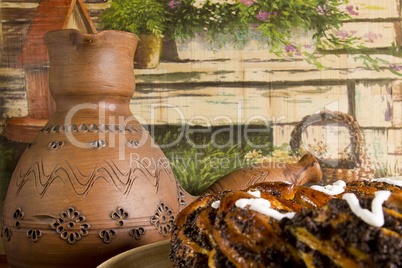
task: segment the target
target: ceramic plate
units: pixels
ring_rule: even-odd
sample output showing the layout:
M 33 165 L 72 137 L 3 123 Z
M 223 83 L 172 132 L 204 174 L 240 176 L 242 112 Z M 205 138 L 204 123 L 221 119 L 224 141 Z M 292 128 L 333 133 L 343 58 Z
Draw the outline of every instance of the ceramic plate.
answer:
M 130 267 L 145 268 L 155 267 L 162 268 L 172 268 L 173 266 L 169 259 L 170 240 L 153 243 L 147 245 L 132 249 L 115 256 L 98 266 L 98 268 L 132 268 Z

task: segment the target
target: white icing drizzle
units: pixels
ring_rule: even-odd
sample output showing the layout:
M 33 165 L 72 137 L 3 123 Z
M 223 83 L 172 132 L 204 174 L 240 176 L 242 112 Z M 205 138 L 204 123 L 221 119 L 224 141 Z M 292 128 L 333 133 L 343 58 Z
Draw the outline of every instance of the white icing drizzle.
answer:
M 331 185 L 322 186 L 314 185 L 310 187 L 313 189 L 330 195 L 335 195 L 340 194 L 344 192 L 344 188 L 346 185 L 345 181 L 339 180 L 338 181 L 334 183 Z
M 295 214 L 294 212 L 285 213 L 283 214 L 275 210 L 270 208 L 271 204 L 268 200 L 261 198 L 253 199 L 249 199 L 243 198 L 236 201 L 235 205 L 240 208 L 244 208 L 248 206 L 249 206 L 249 209 L 260 213 L 273 218 L 277 220 L 280 220 L 286 217 L 287 218 L 293 218 Z
M 259 190 L 253 191 L 249 190 L 248 192 L 247 190 L 247 193 L 252 195 L 258 198 L 261 198 L 261 192 Z
M 218 209 L 220 205 L 220 201 L 218 200 L 216 201 L 214 201 L 211 205 L 212 208 L 217 209 Z
M 389 184 L 398 186 L 402 187 L 402 176 L 398 176 L 400 177 L 388 178 L 384 178 L 374 179 L 371 181 L 384 182 L 385 182 Z
M 372 201 L 372 211 L 365 209 L 361 208 L 359 201 L 356 196 L 352 193 L 347 193 L 343 195 L 342 199 L 346 200 L 354 214 L 368 224 L 373 225 L 371 226 L 379 227 L 383 226 L 384 222 L 384 216 L 383 212 L 382 205 L 388 199 L 392 192 L 386 191 L 378 191 L 374 193 L 375 197 Z

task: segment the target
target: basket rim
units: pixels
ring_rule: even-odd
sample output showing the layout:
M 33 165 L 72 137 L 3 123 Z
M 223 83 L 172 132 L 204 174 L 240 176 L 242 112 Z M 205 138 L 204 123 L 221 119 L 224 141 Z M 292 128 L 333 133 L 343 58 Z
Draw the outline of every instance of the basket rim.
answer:
M 350 133 L 351 137 L 352 152 L 353 152 L 355 156 L 355 160 L 356 168 L 360 167 L 366 157 L 363 135 L 357 122 L 352 116 L 338 111 L 323 110 L 321 112 L 306 116 L 296 125 L 291 134 L 290 146 L 292 151 L 295 152 L 300 148 L 303 143 L 302 139 L 302 135 L 307 128 L 307 127 L 317 125 L 323 125 L 327 122 L 331 122 L 341 124 L 347 127 Z M 316 158 L 321 163 L 325 162 L 322 159 Z M 339 168 L 341 169 L 352 170 L 352 168 Z M 331 168 L 338 169 L 338 167 L 333 167 Z

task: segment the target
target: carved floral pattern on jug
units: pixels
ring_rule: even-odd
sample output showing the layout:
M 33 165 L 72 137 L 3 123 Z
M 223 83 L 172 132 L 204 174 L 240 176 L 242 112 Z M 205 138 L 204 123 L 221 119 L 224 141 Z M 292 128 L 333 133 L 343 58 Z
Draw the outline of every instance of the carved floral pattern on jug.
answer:
M 112 212 L 111 217 L 114 220 L 116 220 L 116 224 L 121 227 L 125 224 L 124 223 L 123 220 L 127 218 L 128 218 L 129 214 L 121 207 L 117 207 L 117 209 L 116 210 Z
M 18 230 L 20 227 L 20 223 L 24 218 L 25 214 L 19 206 L 15 211 L 13 215 L 13 217 L 15 220 L 15 226 Z
M 58 218 L 52 223 L 51 228 L 55 230 L 56 232 L 60 234 L 61 239 L 66 240 L 69 244 L 73 244 L 80 240 L 83 237 L 87 235 L 89 230 L 92 227 L 87 223 L 85 223 L 85 217 L 81 215 L 81 213 L 72 207 L 68 207 L 66 211 L 62 212 Z
M 141 239 L 142 236 L 145 235 L 145 229 L 142 227 L 137 227 L 135 228 L 131 230 L 130 230 L 129 234 L 137 240 Z
M 103 230 L 99 233 L 99 237 L 103 240 L 104 243 L 109 244 L 116 235 L 116 233 L 113 229 L 109 229 L 107 230 Z
M 8 227 L 7 226 L 4 230 L 4 236 L 5 240 L 10 241 L 12 236 L 12 229 Z
M 27 233 L 27 237 L 29 237 L 33 242 L 37 242 L 38 241 L 41 236 L 42 238 L 42 232 L 40 230 L 34 229 L 29 229 Z
M 162 202 L 161 201 L 157 208 L 154 215 L 151 219 L 151 222 L 158 231 L 158 232 L 164 236 L 168 236 L 168 234 L 172 231 L 174 222 L 174 218 L 172 210 Z

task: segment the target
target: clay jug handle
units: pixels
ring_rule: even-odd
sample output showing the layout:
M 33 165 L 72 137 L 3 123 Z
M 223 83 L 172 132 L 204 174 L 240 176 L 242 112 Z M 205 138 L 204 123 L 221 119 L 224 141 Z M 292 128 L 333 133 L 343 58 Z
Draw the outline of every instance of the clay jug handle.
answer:
M 288 165 L 289 170 L 293 177 L 291 182 L 296 185 L 302 185 L 308 183 L 315 183 L 320 181 L 322 177 L 322 171 L 319 163 L 317 159 L 313 155 L 309 154 L 305 154 L 299 161 L 298 163 Z M 286 180 L 289 181 L 289 178 Z
M 322 173 L 320 165 L 316 158 L 310 154 L 305 154 L 297 163 L 291 164 L 282 164 L 274 167 L 271 165 L 266 163 L 262 164 L 258 164 L 248 167 L 236 170 L 237 171 L 232 172 L 221 178 L 211 185 L 205 192 L 209 193 L 228 190 L 243 190 L 257 183 L 272 181 L 280 181 L 289 182 L 295 185 L 302 185 L 308 183 L 314 183 L 320 181 L 322 177 Z

